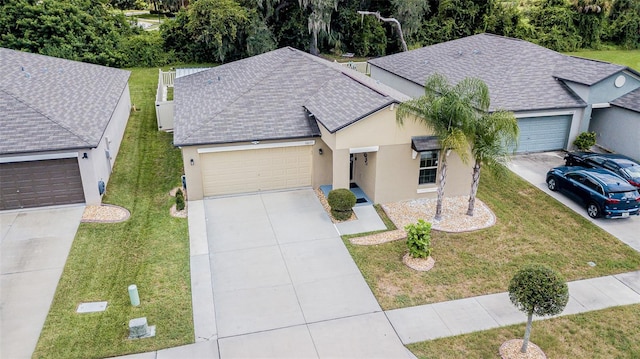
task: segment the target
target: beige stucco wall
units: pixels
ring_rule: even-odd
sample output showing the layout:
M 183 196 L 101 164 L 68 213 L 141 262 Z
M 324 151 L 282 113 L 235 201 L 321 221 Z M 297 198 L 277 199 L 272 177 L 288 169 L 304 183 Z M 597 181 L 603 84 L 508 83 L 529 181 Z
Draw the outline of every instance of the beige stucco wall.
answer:
M 349 184 L 349 158 L 350 150 L 378 146 L 378 150 L 367 152 L 367 160 L 365 165 L 364 153 L 354 154 L 354 180 L 374 202 L 383 203 L 418 198 L 436 198 L 436 184 L 418 186 L 419 162 L 419 155 L 414 159 L 412 155 L 411 138 L 415 136 L 424 136 L 433 134 L 423 125 L 409 119 L 401 127 L 396 121 L 396 105 L 377 112 L 366 118 L 333 134 L 320 125 L 323 141 L 332 148 L 333 174 L 332 184 L 334 188 L 347 188 Z M 458 155 L 452 152 L 448 158 L 448 171 L 445 195 L 455 196 L 468 194 L 471 181 L 471 166 L 462 162 Z
M 322 185 L 331 183 L 333 175 L 332 160 L 333 152 L 329 146 L 320 138 L 316 138 L 316 143 L 312 152 L 313 160 L 312 158 L 313 164 L 312 187 L 317 188 Z M 321 148 L 322 154 L 318 153 Z

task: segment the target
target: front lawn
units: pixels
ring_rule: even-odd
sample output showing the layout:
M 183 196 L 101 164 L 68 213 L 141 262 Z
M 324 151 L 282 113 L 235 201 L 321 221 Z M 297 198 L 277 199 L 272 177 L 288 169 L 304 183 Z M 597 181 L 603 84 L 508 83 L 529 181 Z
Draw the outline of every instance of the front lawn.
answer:
M 640 305 L 630 305 L 533 322 L 531 341 L 541 347 L 548 358 L 640 358 Z M 498 350 L 502 343 L 511 339 L 523 339 L 525 324 L 511 326 L 452 337 L 411 344 L 407 346 L 419 359 L 436 358 L 499 358 Z
M 566 53 L 568 55 L 604 61 L 627 66 L 637 71 L 640 71 L 640 50 L 610 50 L 604 51 L 586 50 L 576 52 Z
M 38 358 L 102 358 L 130 353 L 150 351 L 194 342 L 189 267 L 189 241 L 187 220 L 169 216 L 173 198 L 168 195 L 171 188 L 179 185 L 182 165 L 180 151 L 173 147 L 171 134 L 157 131 L 154 103 L 158 72 L 157 68 L 145 69 L 134 69 L 129 82 L 132 100 L 138 111 L 131 114 L 121 148 L 103 202 L 126 207 L 131 213 L 129 220 L 117 224 L 81 223 L 70 252 L 51 307 L 33 357 Z M 136 340 L 127 340 L 129 319 L 147 316 L 148 324 L 156 326 L 156 337 Z M 75 311 L 80 302 L 109 301 L 105 312 L 78 315 Z M 127 288 L 131 284 L 137 284 L 141 305 L 135 308 L 130 305 Z
M 344 239 L 346 245 L 383 309 L 392 309 L 451 300 L 506 291 L 510 279 L 517 270 L 529 263 L 542 263 L 558 270 L 570 281 L 637 270 L 640 265 L 640 254 L 511 172 L 501 179 L 496 178 L 490 171 L 484 170 L 478 195 L 495 213 L 498 222 L 492 227 L 474 232 L 454 234 L 432 231 L 433 256 L 436 261 L 435 267 L 428 272 L 417 272 L 405 266 L 400 259 L 407 252 L 405 240 L 372 246 L 357 246 Z M 596 267 L 589 266 L 588 262 L 596 262 Z

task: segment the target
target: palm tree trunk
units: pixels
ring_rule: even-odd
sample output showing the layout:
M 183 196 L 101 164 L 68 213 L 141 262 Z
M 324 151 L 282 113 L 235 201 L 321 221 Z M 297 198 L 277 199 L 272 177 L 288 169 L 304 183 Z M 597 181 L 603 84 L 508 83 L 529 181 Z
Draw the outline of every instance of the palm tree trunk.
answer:
M 447 150 L 441 150 L 440 160 L 441 166 L 440 171 L 439 182 L 437 190 L 437 199 L 436 212 L 434 218 L 434 220 L 438 221 L 442 219 L 443 202 L 444 194 L 444 190 L 446 183 L 446 178 L 447 164 L 446 159 L 447 155 L 446 154 Z
M 529 341 L 531 331 L 533 314 L 532 312 L 528 314 L 528 318 L 523 343 L 521 350 L 522 353 L 526 353 Z
M 469 200 L 468 210 L 466 214 L 469 216 L 473 216 L 474 214 L 475 201 L 479 184 L 480 175 L 481 167 L 481 163 L 476 159 L 473 169 L 471 189 Z

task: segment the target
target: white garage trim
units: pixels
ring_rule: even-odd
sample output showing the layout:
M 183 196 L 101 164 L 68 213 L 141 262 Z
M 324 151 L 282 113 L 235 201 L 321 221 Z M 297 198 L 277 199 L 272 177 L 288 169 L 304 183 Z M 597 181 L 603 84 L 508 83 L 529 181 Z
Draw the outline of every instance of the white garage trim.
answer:
M 229 146 L 206 148 L 198 148 L 197 152 L 200 154 L 208 153 L 225 152 L 233 151 L 252 150 L 260 149 L 277 148 L 291 147 L 304 146 L 312 146 L 315 144 L 315 140 L 308 140 L 306 141 L 282 142 L 275 143 L 255 144 L 249 145 Z
M 564 111 L 546 111 L 536 112 L 516 113 L 514 114 L 516 118 L 520 119 L 524 118 L 533 117 L 545 117 L 549 116 L 566 115 L 574 115 L 576 114 L 576 110 L 566 110 Z
M 374 152 L 378 152 L 379 148 L 379 146 L 370 146 L 368 147 L 350 148 L 349 153 L 352 154 L 361 153 Z
M 66 153 L 43 154 L 39 155 L 20 156 L 4 157 L 0 158 L 0 163 L 22 162 L 31 161 L 35 161 L 55 159 L 76 158 L 78 157 L 78 152 L 70 152 Z

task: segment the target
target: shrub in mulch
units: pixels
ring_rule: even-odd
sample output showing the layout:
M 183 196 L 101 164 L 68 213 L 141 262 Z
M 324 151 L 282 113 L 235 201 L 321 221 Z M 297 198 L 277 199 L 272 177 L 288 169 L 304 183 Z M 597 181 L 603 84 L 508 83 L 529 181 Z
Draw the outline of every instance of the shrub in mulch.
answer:
M 345 220 L 350 218 L 352 213 L 352 209 L 356 203 L 356 198 L 355 194 L 348 189 L 344 188 L 336 189 L 330 191 L 327 198 L 328 203 L 331 209 L 331 214 L 338 220 Z

